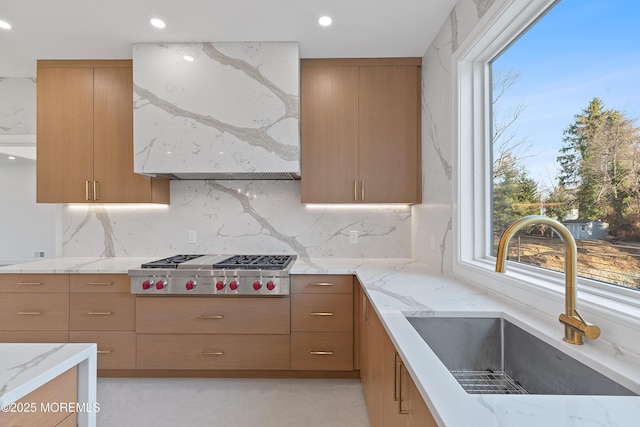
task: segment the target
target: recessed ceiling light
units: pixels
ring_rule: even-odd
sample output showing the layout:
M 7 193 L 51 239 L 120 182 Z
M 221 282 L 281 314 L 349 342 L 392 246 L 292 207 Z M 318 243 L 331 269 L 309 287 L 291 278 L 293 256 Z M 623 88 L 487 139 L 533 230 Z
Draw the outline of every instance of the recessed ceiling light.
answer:
M 9 29 L 13 28 L 12 27 L 9 23 L 2 20 L 0 20 L 0 28 L 9 30 Z
M 166 26 L 165 22 L 163 20 L 156 18 L 152 18 L 151 20 L 150 18 L 150 23 L 155 27 L 160 29 L 164 29 Z
M 192 56 L 188 55 L 185 55 L 184 54 L 183 59 L 188 62 L 192 62 L 196 59 Z
M 8 156 L 8 159 L 10 160 L 14 160 L 17 158 L 13 156 Z
M 328 16 L 323 16 L 319 18 L 318 23 L 322 26 L 326 27 L 331 25 L 332 21 L 332 18 Z

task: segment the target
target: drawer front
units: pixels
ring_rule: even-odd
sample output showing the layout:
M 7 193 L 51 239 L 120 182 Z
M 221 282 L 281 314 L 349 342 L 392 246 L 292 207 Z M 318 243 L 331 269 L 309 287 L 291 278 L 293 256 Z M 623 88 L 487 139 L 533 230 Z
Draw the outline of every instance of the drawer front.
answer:
M 353 370 L 353 334 L 348 332 L 292 332 L 291 337 L 291 370 L 344 370 L 348 371 Z
M 291 305 L 292 331 L 334 331 L 353 332 L 353 294 L 295 294 L 291 296 Z
M 69 307 L 69 295 L 65 293 L 31 294 L 15 294 L 7 293 L 0 296 L 0 330 L 68 330 L 69 317 L 68 313 Z
M 69 292 L 69 274 L 0 274 L 0 293 L 7 292 L 13 292 L 27 293 L 36 292 L 41 293 L 60 292 Z
M 33 330 L 35 331 L 0 331 L 0 342 L 9 343 L 68 343 L 68 332 L 65 330 L 55 331 L 57 330 L 43 331 Z
M 70 294 L 70 330 L 112 330 L 133 331 L 135 326 L 135 305 L 136 299 L 134 295 L 126 294 Z
M 97 343 L 97 351 L 98 369 L 135 369 L 136 335 L 134 332 L 88 331 L 71 331 L 69 334 L 69 341 L 77 343 Z
M 74 274 L 70 276 L 70 291 L 77 293 L 130 293 L 130 279 L 128 275 L 122 274 Z
M 353 275 L 291 275 L 291 293 L 342 293 L 353 294 Z
M 220 370 L 289 370 L 290 364 L 290 335 L 205 335 L 183 334 L 138 334 L 137 339 L 137 369 L 175 369 L 186 370 L 197 369 Z
M 277 297 L 271 298 L 161 297 L 136 297 L 136 333 L 197 333 L 220 334 L 290 334 L 290 299 Z
M 69 416 L 69 412 L 60 410 L 41 411 L 41 404 L 46 403 L 58 404 L 62 402 L 77 402 L 77 369 L 74 367 L 43 385 L 25 396 L 16 402 L 18 404 L 22 403 L 25 407 L 33 407 L 35 404 L 35 412 L 16 412 L 0 411 L 0 426 L 21 426 L 25 427 L 30 426 L 56 426 Z M 59 406 L 53 406 L 54 409 Z

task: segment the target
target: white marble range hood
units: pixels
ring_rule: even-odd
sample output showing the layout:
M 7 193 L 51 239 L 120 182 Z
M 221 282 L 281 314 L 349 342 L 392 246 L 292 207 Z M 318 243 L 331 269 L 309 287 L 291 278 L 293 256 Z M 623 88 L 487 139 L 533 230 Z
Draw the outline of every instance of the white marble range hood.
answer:
M 289 179 L 299 175 L 299 52 L 297 42 L 215 43 L 195 43 L 138 43 L 133 45 L 134 111 L 134 169 L 136 173 L 152 176 L 164 176 L 176 179 Z

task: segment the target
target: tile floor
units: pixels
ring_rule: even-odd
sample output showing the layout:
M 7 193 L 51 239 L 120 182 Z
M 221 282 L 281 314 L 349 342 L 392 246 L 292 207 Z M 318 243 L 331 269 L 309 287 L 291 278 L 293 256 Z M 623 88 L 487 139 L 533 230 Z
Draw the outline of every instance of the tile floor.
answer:
M 360 380 L 316 379 L 189 379 L 99 378 L 97 393 L 100 410 L 97 415 L 97 427 L 139 427 L 143 426 L 164 427 L 347 427 L 369 427 Z

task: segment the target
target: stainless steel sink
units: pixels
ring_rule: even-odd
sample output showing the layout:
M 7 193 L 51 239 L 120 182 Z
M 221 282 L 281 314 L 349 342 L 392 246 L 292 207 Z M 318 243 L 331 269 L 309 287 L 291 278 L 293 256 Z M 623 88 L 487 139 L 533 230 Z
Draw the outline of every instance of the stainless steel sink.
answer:
M 441 317 L 410 317 L 406 318 L 467 392 L 473 394 L 538 394 L 561 395 L 611 395 L 632 396 L 637 394 L 628 389 L 506 320 L 501 318 Z

